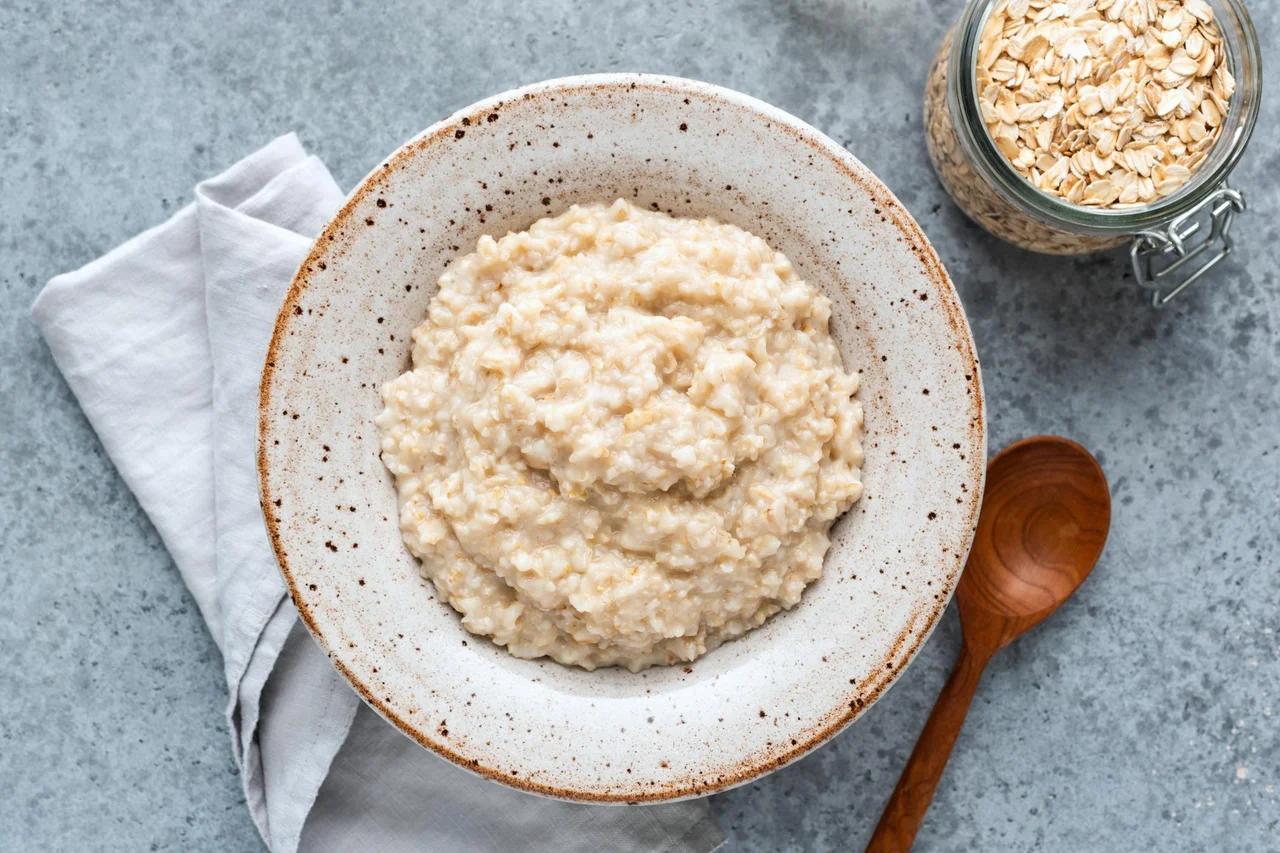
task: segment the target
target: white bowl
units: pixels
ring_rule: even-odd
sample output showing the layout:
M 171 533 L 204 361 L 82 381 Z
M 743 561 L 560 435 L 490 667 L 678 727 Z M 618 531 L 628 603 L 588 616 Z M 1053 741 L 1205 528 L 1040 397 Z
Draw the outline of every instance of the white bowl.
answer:
M 259 458 L 262 497 L 269 533 L 298 611 L 334 663 L 371 706 L 419 743 L 465 768 L 527 791 L 578 801 L 633 802 L 683 798 L 725 789 L 778 768 L 825 742 L 863 712 L 897 678 L 935 626 L 956 585 L 974 531 L 984 478 L 986 429 L 977 357 L 961 304 L 939 260 L 915 222 L 877 178 L 831 139 L 783 112 L 738 93 L 689 80 L 643 75 L 597 75 L 545 82 L 488 99 L 433 126 L 398 150 L 363 181 L 314 245 L 279 315 L 262 383 Z M 860 372 L 866 417 L 864 496 L 835 526 L 823 574 L 795 608 L 685 667 L 585 672 L 544 660 L 521 660 L 461 627 L 459 617 L 422 578 L 400 539 L 393 481 L 378 457 L 379 386 L 409 366 L 410 332 L 422 320 L 444 264 L 472 250 L 481 234 L 500 236 L 575 203 L 619 198 L 686 216 L 714 215 L 761 236 L 787 255 L 809 282 L 834 300 L 831 328 L 848 369 Z

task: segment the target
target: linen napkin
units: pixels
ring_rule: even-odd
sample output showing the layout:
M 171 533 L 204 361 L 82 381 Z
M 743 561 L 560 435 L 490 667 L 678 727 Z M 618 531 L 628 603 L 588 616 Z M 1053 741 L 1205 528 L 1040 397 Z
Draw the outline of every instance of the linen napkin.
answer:
M 77 271 L 52 278 L 33 305 L 33 315 L 61 370 L 112 460 L 166 544 L 221 652 L 229 694 L 226 712 L 252 818 L 273 853 L 364 850 L 397 851 L 659 851 L 706 853 L 723 840 L 704 801 L 623 808 L 560 803 L 511 790 L 462 771 L 405 737 L 361 703 L 300 623 L 274 561 L 258 501 L 255 455 L 258 384 L 274 320 L 289 283 L 316 235 L 345 198 L 325 167 L 290 133 L 195 188 L 195 201 L 169 219 Z

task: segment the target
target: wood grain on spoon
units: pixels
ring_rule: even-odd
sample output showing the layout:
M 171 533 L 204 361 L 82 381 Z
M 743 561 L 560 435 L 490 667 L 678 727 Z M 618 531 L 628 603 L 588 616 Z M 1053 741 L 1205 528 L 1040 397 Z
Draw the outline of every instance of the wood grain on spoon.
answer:
M 964 641 L 958 661 L 933 710 L 867 847 L 868 853 L 904 853 L 910 849 L 948 759 L 986 664 L 995 653 L 1052 613 L 1089 575 L 1103 549 L 1110 523 L 1110 498 L 1106 478 L 1097 462 L 1083 447 L 1063 437 L 1039 436 L 1014 443 L 991 460 L 978 526 L 969 558 L 956 592 Z

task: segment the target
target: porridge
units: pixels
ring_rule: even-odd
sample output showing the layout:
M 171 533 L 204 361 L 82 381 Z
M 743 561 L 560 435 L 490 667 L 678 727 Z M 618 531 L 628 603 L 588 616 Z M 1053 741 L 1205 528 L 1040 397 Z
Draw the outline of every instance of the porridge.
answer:
M 384 461 L 396 478 L 403 538 L 442 597 L 461 613 L 464 626 L 523 658 L 545 656 L 587 669 L 618 664 L 633 670 L 688 661 L 793 606 L 821 571 L 831 524 L 861 496 L 862 416 L 856 375 L 846 372 L 828 330 L 831 303 L 802 280 L 784 256 L 737 226 L 643 211 L 621 201 L 580 206 L 497 240 L 487 236 L 442 275 L 426 319 L 413 333 L 413 368 L 383 386 L 384 411 L 377 417 Z

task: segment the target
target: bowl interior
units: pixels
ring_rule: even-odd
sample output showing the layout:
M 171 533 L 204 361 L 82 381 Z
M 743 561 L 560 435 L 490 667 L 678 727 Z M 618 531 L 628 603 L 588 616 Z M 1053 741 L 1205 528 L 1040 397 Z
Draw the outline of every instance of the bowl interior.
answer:
M 278 322 L 263 381 L 259 464 L 269 532 L 299 611 L 322 646 L 367 701 L 405 732 L 459 765 L 527 790 L 564 798 L 624 802 L 685 797 L 729 787 L 788 762 L 829 738 L 874 701 L 916 653 L 951 595 L 970 543 L 984 478 L 985 434 L 981 386 L 972 340 L 953 287 L 918 227 L 882 184 L 842 149 L 805 124 L 748 97 L 691 81 L 636 75 L 606 75 L 552 81 L 484 101 L 429 129 L 371 172 L 321 237 L 299 273 Z M 499 236 L 576 203 L 619 198 L 681 216 L 715 216 L 762 236 L 790 258 L 804 277 L 833 300 L 832 330 L 848 369 L 860 373 L 866 415 L 864 497 L 836 524 L 823 575 L 797 607 L 686 667 L 584 672 L 545 660 L 521 661 L 463 629 L 455 612 L 435 596 L 400 540 L 393 481 L 381 462 L 373 418 L 380 410 L 379 385 L 409 367 L 410 333 L 423 317 L 441 271 L 485 234 Z

